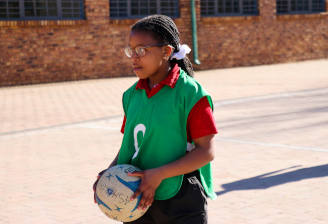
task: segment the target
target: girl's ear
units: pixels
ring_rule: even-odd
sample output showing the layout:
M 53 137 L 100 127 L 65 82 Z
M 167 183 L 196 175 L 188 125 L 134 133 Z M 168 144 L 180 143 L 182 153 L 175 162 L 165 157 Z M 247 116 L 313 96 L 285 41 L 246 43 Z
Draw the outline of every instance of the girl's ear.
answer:
M 174 49 L 172 46 L 168 45 L 167 44 L 164 48 L 164 52 L 163 57 L 164 59 L 168 59 L 171 55 L 173 53 L 173 49 Z

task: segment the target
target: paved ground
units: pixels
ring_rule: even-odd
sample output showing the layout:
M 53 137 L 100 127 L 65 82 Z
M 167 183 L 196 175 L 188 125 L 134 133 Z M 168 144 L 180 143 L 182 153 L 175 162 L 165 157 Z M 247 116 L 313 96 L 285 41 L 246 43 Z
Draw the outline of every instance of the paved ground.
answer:
M 328 223 L 328 162 L 328 60 L 320 60 L 286 64 L 203 71 L 196 73 L 196 78 L 212 95 L 215 107 L 215 116 L 219 132 L 217 136 L 217 157 L 213 163 L 216 191 L 219 198 L 215 201 L 209 201 L 209 223 L 262 224 Z M 122 119 L 121 96 L 123 91 L 135 82 L 137 78 L 118 78 L 98 80 L 0 88 L 0 223 L 117 223 L 106 218 L 93 202 L 92 185 L 98 172 L 107 166 L 116 154 L 122 137 L 119 131 Z

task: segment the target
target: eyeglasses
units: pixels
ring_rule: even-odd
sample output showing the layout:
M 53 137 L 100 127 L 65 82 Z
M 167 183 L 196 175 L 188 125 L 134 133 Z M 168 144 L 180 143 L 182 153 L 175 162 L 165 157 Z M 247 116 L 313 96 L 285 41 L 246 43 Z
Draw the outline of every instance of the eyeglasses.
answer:
M 135 51 L 135 52 L 138 57 L 142 57 L 145 56 L 146 50 L 144 49 L 151 47 L 164 46 L 168 44 L 155 44 L 157 45 L 145 46 L 146 47 L 139 46 L 135 47 L 135 49 L 133 50 L 130 46 L 126 46 L 125 49 L 124 47 L 125 53 L 129 58 L 132 57 L 133 53 L 133 51 Z

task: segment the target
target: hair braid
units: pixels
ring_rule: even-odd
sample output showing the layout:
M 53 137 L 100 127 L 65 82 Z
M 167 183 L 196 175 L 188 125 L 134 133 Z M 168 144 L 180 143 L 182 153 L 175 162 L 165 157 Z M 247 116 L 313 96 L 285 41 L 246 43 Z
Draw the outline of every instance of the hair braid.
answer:
M 134 24 L 131 28 L 132 31 L 143 31 L 150 32 L 154 38 L 163 43 L 163 42 L 170 45 L 174 48 L 174 53 L 179 52 L 179 45 L 180 43 L 179 32 L 175 24 L 171 18 L 167 16 L 163 15 L 150 15 L 140 20 Z M 189 76 L 194 77 L 193 66 L 189 59 L 186 57 L 180 60 L 172 59 L 171 62 L 173 63 L 177 63 L 179 67 L 185 71 Z

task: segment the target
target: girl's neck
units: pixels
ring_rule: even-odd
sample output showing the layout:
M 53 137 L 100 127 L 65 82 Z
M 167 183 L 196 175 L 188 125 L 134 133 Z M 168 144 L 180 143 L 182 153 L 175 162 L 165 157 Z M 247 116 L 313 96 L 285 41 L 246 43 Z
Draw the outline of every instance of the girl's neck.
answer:
M 148 82 L 148 84 L 150 89 L 154 88 L 154 86 L 155 86 L 161 82 L 167 77 L 170 72 L 172 68 L 172 67 L 169 62 L 167 66 L 165 66 L 165 67 L 162 71 L 158 71 L 158 73 L 154 75 L 149 77 Z

